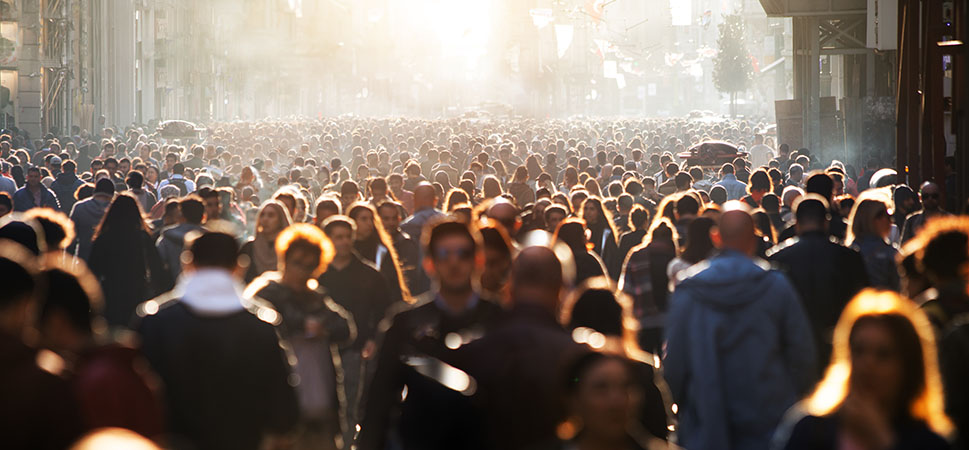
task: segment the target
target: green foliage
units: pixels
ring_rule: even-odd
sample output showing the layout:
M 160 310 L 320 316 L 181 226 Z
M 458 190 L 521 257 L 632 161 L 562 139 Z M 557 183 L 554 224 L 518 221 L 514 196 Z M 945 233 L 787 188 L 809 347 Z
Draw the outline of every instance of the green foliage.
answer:
M 719 32 L 718 43 L 719 51 L 714 60 L 714 71 L 713 75 L 715 86 L 720 92 L 733 94 L 747 90 L 753 76 L 753 69 L 751 60 L 746 47 L 745 32 L 745 24 L 742 16 L 736 14 L 724 16 L 724 23 L 719 25 Z

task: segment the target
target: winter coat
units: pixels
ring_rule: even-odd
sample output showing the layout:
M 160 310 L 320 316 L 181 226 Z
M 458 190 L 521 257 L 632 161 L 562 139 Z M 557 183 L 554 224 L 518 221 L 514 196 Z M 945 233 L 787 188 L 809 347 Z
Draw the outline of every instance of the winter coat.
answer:
M 27 186 L 18 189 L 13 195 L 14 211 L 19 212 L 23 212 L 36 207 L 46 207 L 58 210 L 60 206 L 53 192 L 41 185 L 40 187 L 41 193 L 41 203 L 36 205 L 34 197 Z
M 726 250 L 709 260 L 693 267 L 693 274 L 682 281 L 673 293 L 666 331 L 665 375 L 679 409 L 679 444 L 685 448 L 706 449 L 765 449 L 785 411 L 807 392 L 814 378 L 815 352 L 809 323 L 793 287 L 783 274 L 769 269 L 765 263 L 734 251 Z
M 77 200 L 74 195 L 76 191 L 84 182 L 77 177 L 75 173 L 59 173 L 49 189 L 53 191 L 60 204 L 60 210 L 66 213 L 70 213 Z

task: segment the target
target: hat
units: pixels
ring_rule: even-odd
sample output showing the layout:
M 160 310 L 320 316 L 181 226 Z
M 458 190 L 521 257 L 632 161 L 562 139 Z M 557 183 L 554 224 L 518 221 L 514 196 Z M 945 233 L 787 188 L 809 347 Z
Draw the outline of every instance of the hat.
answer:
M 107 178 L 102 178 L 96 182 L 94 193 L 97 194 L 99 193 L 104 194 L 113 195 L 115 191 L 115 186 L 113 181 Z
M 62 163 L 62 159 L 58 156 L 55 156 L 50 159 L 50 164 L 53 165 L 59 165 Z

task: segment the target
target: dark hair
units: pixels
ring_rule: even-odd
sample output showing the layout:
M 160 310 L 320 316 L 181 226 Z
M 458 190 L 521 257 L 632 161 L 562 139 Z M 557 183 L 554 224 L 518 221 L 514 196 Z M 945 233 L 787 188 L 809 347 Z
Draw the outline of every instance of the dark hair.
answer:
M 761 168 L 753 172 L 749 177 L 748 192 L 752 192 L 755 190 L 770 191 L 771 187 L 771 181 L 767 172 Z
M 201 198 L 196 195 L 190 195 L 179 201 L 179 208 L 182 215 L 185 219 L 188 222 L 196 225 L 201 224 L 204 218 L 205 208 Z
M 732 164 L 728 163 L 726 163 L 722 165 L 721 170 L 724 175 L 729 174 L 735 174 L 735 168 Z
M 467 225 L 453 218 L 447 218 L 425 227 L 425 231 L 422 237 L 422 241 L 425 251 L 425 255 L 430 256 L 435 254 L 438 242 L 446 236 L 459 235 L 466 238 L 470 243 L 473 251 L 477 252 L 483 245 L 482 238 L 479 233 L 473 230 Z
M 585 223 L 582 219 L 574 218 L 567 218 L 560 223 L 554 235 L 555 240 L 562 242 L 568 246 L 574 253 L 579 254 L 588 251 L 588 245 L 585 230 L 586 228 Z
M 677 189 L 689 189 L 694 181 L 693 177 L 689 173 L 685 172 L 679 172 L 675 174 L 674 182 Z
M 764 195 L 761 201 L 761 205 L 765 212 L 771 213 L 775 213 L 779 212 L 780 208 L 780 198 L 776 194 L 772 193 L 768 193 Z
M 728 195 L 725 187 L 721 185 L 716 185 L 711 188 L 709 195 L 712 202 L 721 205 L 727 201 Z
M 623 308 L 612 291 L 601 288 L 590 288 L 582 291 L 573 303 L 567 303 L 564 308 L 563 315 L 567 329 L 572 330 L 581 327 L 589 328 L 607 336 L 622 337 L 624 332 L 623 321 Z
M 715 222 L 711 218 L 705 217 L 699 217 L 690 222 L 687 229 L 687 234 L 685 244 L 680 258 L 692 264 L 696 264 L 710 256 L 714 249 L 714 245 L 710 236 L 710 230 L 715 226 Z
M 629 222 L 633 229 L 638 230 L 646 229 L 650 216 L 649 212 L 639 204 L 634 204 L 630 212 Z
M 128 172 L 126 177 L 125 182 L 128 187 L 132 189 L 139 189 L 143 187 L 144 179 L 144 175 L 140 171 L 136 170 L 132 170 Z
M 32 268 L 7 256 L 0 256 L 0 286 L 4 287 L 0 291 L 0 311 L 10 306 L 29 299 L 35 292 L 37 285 L 34 272 Z
M 55 311 L 60 311 L 65 315 L 74 329 L 88 336 L 93 334 L 91 323 L 95 315 L 91 297 L 81 284 L 77 276 L 58 268 L 44 270 L 41 275 L 48 286 L 38 302 L 39 321 L 43 322 Z
M 692 195 L 688 194 L 680 195 L 680 198 L 676 200 L 676 213 L 681 217 L 685 215 L 695 215 L 699 213 L 700 207 L 700 202 Z
M 6 207 L 11 213 L 13 210 L 13 206 L 12 199 L 8 193 L 4 192 L 0 192 L 0 206 Z
M 129 233 L 136 232 L 142 232 L 146 234 L 151 234 L 143 217 L 140 205 L 134 197 L 127 193 L 121 193 L 114 198 L 108 207 L 101 221 L 95 230 L 92 240 L 96 241 L 105 233 L 110 234 L 112 238 L 119 236 L 130 236 Z
M 235 238 L 229 234 L 221 232 L 206 231 L 190 241 L 188 245 L 188 249 L 191 255 L 193 265 L 197 267 L 213 267 L 231 270 L 236 269 L 239 247 Z
M 321 224 L 324 232 L 329 237 L 335 228 L 346 227 L 350 232 L 352 238 L 355 234 L 356 226 L 352 219 L 344 215 L 335 215 L 328 218 Z
M 834 183 L 829 174 L 820 171 L 812 174 L 808 177 L 805 186 L 805 192 L 818 194 L 827 200 L 830 200 L 833 193 Z
M 809 197 L 807 194 L 798 199 L 794 206 L 796 222 L 803 224 L 824 225 L 829 219 L 829 215 L 826 203 L 816 195 Z

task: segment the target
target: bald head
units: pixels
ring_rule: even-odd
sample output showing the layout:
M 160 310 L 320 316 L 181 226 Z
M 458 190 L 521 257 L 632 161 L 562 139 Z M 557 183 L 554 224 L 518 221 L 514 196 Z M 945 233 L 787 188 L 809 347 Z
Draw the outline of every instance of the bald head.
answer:
M 509 234 L 514 237 L 517 230 L 516 223 L 519 212 L 517 207 L 506 200 L 502 199 L 497 201 L 487 210 L 486 215 L 501 224 Z
M 746 210 L 740 209 L 733 209 L 725 212 L 720 216 L 719 231 L 723 248 L 737 251 L 752 256 L 756 250 L 756 238 L 754 222 L 751 216 Z
M 520 251 L 513 263 L 511 273 L 511 296 L 513 304 L 531 304 L 541 306 L 547 309 L 550 313 L 554 314 L 558 306 L 563 283 L 562 264 L 550 248 L 542 246 L 530 246 Z
M 414 206 L 415 210 L 419 210 L 436 207 L 437 203 L 437 193 L 433 185 L 422 181 L 414 190 Z

